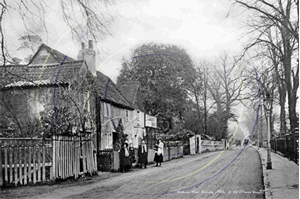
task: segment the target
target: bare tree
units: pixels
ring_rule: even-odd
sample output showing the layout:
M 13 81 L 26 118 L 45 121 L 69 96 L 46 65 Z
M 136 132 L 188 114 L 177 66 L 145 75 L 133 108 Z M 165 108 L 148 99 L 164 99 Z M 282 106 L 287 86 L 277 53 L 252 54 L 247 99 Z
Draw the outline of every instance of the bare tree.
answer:
M 246 48 L 244 53 L 251 48 L 263 45 L 269 47 L 262 49 L 267 56 L 273 60 L 273 67 L 278 72 L 282 70 L 283 74 L 277 74 L 277 83 L 279 83 L 279 92 L 284 93 L 286 88 L 288 96 L 289 112 L 289 117 L 292 134 L 294 135 L 298 120 L 296 110 L 297 98 L 297 92 L 299 85 L 299 61 L 298 57 L 299 43 L 299 0 L 288 0 L 284 1 L 280 0 L 273 1 L 259 0 L 248 0 L 246 1 L 234 0 L 234 6 L 238 6 L 244 8 L 249 14 L 249 19 L 247 22 L 249 29 L 247 35 L 252 37 L 249 44 Z M 283 79 L 285 84 L 278 82 L 278 78 Z M 281 103 L 283 103 L 284 94 L 280 95 Z M 278 68 L 282 65 L 282 69 Z
M 239 104 L 243 104 L 246 97 L 241 94 L 245 86 L 243 83 L 242 69 L 237 67 L 237 61 L 233 58 L 231 62 L 227 53 L 219 58 L 220 61 L 213 67 L 213 71 L 210 72 L 208 88 L 209 92 L 213 99 L 216 106 L 218 116 L 220 121 L 219 121 L 222 125 L 220 131 L 224 134 L 223 137 L 226 135 L 228 127 L 228 121 L 231 119 L 237 121 L 236 117 L 232 109 Z
M 20 25 L 23 25 L 25 29 L 23 35 L 42 36 L 39 34 L 49 33 L 49 30 L 46 18 L 49 12 L 55 12 L 62 13 L 63 21 L 71 30 L 74 41 L 80 39 L 83 35 L 87 34 L 96 41 L 103 40 L 106 36 L 111 35 L 107 21 L 112 22 L 112 15 L 108 12 L 109 6 L 114 4 L 113 0 L 101 0 L 97 1 L 81 0 L 57 0 L 58 10 L 51 10 L 50 2 L 53 5 L 53 1 L 39 0 L 30 0 L 12 1 L 2 0 L 0 3 L 0 30 L 1 56 L 0 60 L 2 66 L 6 66 L 12 59 L 7 47 L 8 45 L 6 37 L 7 33 L 4 28 L 4 24 L 10 17 L 20 19 Z M 82 23 L 77 23 L 82 21 Z

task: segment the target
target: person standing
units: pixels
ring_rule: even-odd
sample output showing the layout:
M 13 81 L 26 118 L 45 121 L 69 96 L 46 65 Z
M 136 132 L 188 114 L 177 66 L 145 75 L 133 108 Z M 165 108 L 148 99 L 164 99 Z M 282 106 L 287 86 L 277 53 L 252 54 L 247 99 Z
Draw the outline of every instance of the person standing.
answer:
M 132 163 L 135 163 L 136 161 L 135 157 L 135 153 L 134 148 L 132 143 L 131 142 L 129 148 L 129 152 L 130 166 L 130 171 L 132 168 Z
M 159 139 L 158 142 L 157 158 L 156 166 L 158 166 L 158 163 L 160 164 L 159 166 L 161 166 L 161 164 L 163 161 L 163 155 L 164 145 L 161 139 Z
M 129 154 L 128 147 L 128 143 L 124 142 L 126 143 L 123 143 L 123 145 L 120 151 L 120 168 L 121 172 L 127 172 L 129 169 L 130 165 Z
M 146 140 L 142 139 L 142 144 L 139 146 L 138 153 L 139 160 L 138 161 L 140 165 L 140 168 L 142 168 L 144 164 L 144 169 L 145 168 L 147 168 L 147 163 L 148 163 L 147 159 L 148 155 L 147 146 L 145 143 L 145 141 Z
M 158 162 L 159 162 L 158 158 L 159 158 L 157 153 L 158 151 L 159 140 L 157 140 L 155 145 L 154 146 L 155 155 L 154 158 L 154 162 L 156 162 L 156 166 L 158 166 Z

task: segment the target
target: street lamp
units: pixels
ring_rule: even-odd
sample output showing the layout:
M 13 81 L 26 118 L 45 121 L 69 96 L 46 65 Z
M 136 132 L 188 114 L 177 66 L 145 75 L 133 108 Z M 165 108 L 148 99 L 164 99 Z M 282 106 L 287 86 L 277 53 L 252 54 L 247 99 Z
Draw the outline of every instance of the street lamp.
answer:
M 267 90 L 264 100 L 264 105 L 267 115 L 268 135 L 267 139 L 268 137 L 267 146 L 267 169 L 272 169 L 271 155 L 270 150 L 270 142 L 271 134 L 270 127 L 271 107 L 272 100 L 270 96 L 270 94 Z

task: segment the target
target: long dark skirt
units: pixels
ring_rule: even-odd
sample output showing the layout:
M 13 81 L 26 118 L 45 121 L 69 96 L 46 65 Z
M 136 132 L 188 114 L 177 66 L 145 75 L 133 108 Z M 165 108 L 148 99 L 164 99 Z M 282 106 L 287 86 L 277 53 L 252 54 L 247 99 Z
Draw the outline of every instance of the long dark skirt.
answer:
M 163 162 L 163 158 L 162 154 L 158 155 L 159 154 L 155 153 L 154 161 L 157 163 L 159 163 Z
M 121 157 L 120 162 L 120 169 L 121 171 L 125 171 L 125 172 L 130 170 L 131 169 L 131 165 L 132 165 L 130 160 L 129 157 L 123 157 L 125 156 Z
M 148 163 L 147 158 L 147 153 L 141 153 L 139 157 L 139 163 L 145 165 Z

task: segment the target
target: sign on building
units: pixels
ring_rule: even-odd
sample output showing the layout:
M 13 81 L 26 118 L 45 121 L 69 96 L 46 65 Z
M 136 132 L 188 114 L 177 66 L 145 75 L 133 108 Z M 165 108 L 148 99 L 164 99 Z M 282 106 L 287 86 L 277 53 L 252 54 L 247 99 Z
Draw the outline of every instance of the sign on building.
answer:
M 146 113 L 146 120 L 145 118 L 146 124 L 145 125 L 146 127 L 157 128 L 157 118 L 153 116 L 147 115 Z

